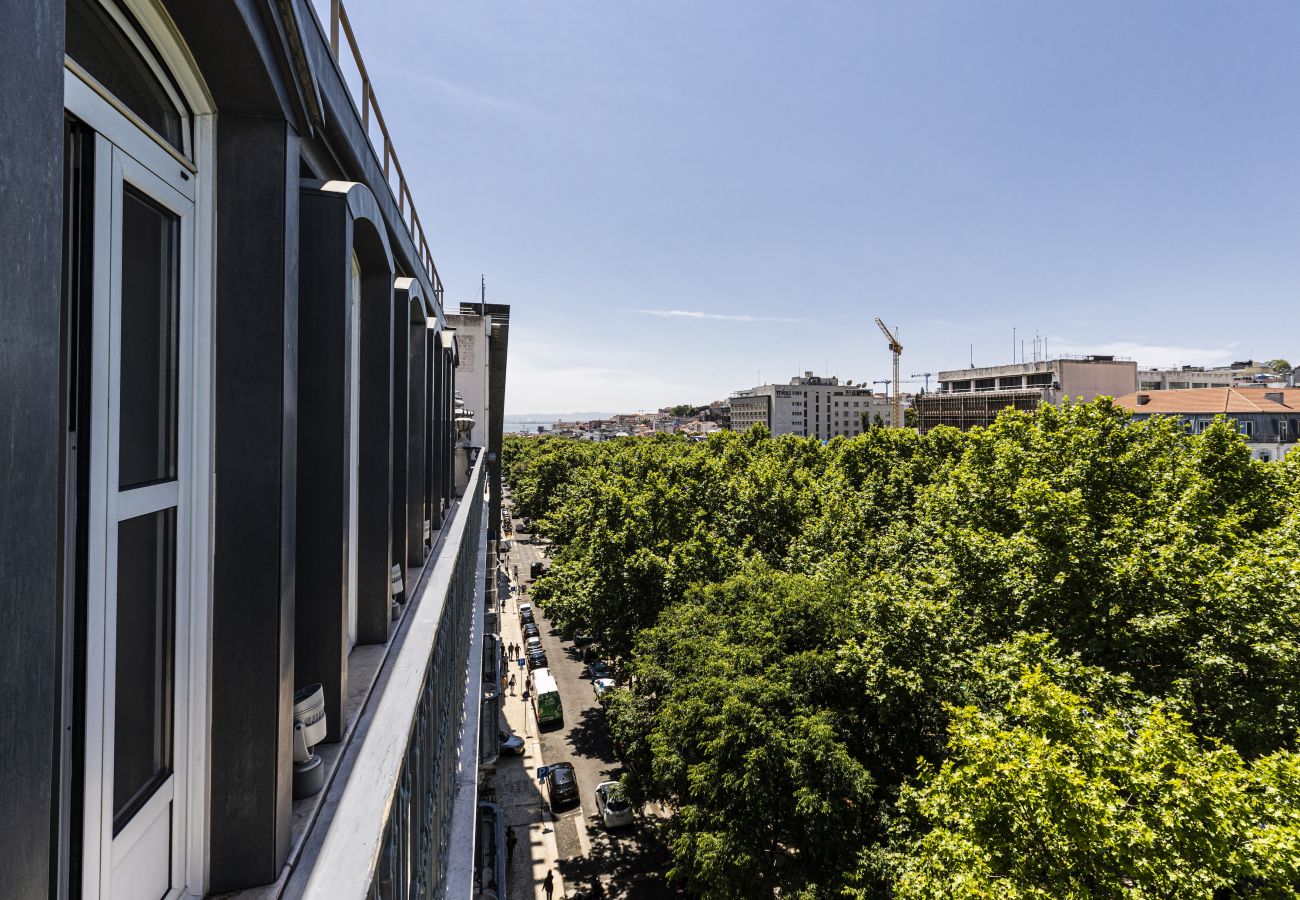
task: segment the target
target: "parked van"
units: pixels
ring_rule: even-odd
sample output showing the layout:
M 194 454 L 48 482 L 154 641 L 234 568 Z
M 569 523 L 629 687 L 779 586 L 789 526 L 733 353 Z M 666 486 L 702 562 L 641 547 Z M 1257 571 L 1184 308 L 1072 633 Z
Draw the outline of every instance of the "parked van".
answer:
M 558 723 L 563 721 L 562 705 L 557 685 L 548 668 L 540 668 L 532 671 L 529 677 L 532 701 L 539 727 L 553 722 Z

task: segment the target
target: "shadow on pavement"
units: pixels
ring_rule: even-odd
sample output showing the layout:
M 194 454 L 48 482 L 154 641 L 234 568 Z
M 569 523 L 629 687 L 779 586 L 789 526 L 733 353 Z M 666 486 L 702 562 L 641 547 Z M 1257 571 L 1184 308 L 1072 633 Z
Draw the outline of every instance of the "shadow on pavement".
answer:
M 605 896 L 611 900 L 659 900 L 663 898 L 680 898 L 688 895 L 668 884 L 664 875 L 669 867 L 669 854 L 660 834 L 651 822 L 642 819 L 633 827 L 609 832 L 593 816 L 588 825 L 591 844 L 590 856 L 560 860 L 559 867 L 570 898 L 592 897 L 591 888 L 595 878 L 600 877 Z
M 615 764 L 620 761 L 614 751 L 607 729 L 603 710 L 597 707 L 583 710 L 572 726 L 568 742 L 575 752 L 583 756 L 596 759 L 608 764 Z

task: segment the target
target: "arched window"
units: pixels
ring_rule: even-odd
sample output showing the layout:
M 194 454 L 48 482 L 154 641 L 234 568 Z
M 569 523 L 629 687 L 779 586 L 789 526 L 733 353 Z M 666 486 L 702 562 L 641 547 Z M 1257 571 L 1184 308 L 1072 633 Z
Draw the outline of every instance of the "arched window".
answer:
M 150 44 L 135 28 L 125 12 L 94 0 L 67 0 L 66 55 L 83 80 L 93 79 L 113 103 L 137 120 L 184 157 L 191 157 L 190 114 L 177 89 L 157 59 Z

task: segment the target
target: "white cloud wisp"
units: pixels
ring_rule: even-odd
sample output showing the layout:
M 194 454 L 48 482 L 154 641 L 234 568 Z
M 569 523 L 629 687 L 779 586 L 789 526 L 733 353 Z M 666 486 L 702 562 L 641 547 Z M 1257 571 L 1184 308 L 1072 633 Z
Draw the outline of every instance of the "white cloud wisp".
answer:
M 667 318 L 683 318 L 697 320 L 711 320 L 754 323 L 764 322 L 775 323 L 806 323 L 812 321 L 804 318 L 757 316 L 738 314 L 722 314 L 691 310 L 667 309 L 642 309 L 634 310 L 639 314 Z

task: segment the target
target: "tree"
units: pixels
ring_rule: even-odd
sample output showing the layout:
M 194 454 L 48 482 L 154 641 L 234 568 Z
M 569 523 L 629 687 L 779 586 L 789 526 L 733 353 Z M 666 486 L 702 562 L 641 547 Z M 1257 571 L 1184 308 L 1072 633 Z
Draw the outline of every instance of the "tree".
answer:
M 1295 896 L 1300 875 L 1300 818 L 1293 803 L 1300 798 L 1300 757 L 1284 752 L 1246 764 L 1232 748 L 1200 741 L 1177 714 L 1160 703 L 1133 712 L 1098 706 L 1055 683 L 1042 670 L 1025 671 L 1004 710 L 995 714 L 968 707 L 956 711 L 950 731 L 948 760 L 903 790 L 902 805 L 915 836 L 893 854 L 897 867 L 896 895 L 900 900 L 979 897 L 1044 898 Z
M 853 439 L 772 438 L 762 427 L 692 443 L 675 436 L 594 445 L 554 439 L 507 439 L 504 462 L 516 496 L 554 541 L 554 565 L 534 591 L 557 624 L 594 629 L 632 676 L 608 703 L 608 722 L 637 794 L 665 801 L 676 812 L 665 824 L 675 879 L 703 897 L 840 896 L 1206 896 L 1294 896 L 1300 864 L 1294 751 L 1300 729 L 1300 452 L 1270 464 L 1253 461 L 1241 435 L 1223 421 L 1194 436 L 1168 417 L 1137 422 L 1106 398 L 1087 403 L 1002 413 L 991 427 L 971 431 L 871 428 Z
M 1266 361 L 1264 366 L 1279 374 L 1286 374 L 1290 372 L 1292 367 L 1288 360 L 1284 358 L 1278 358 Z

